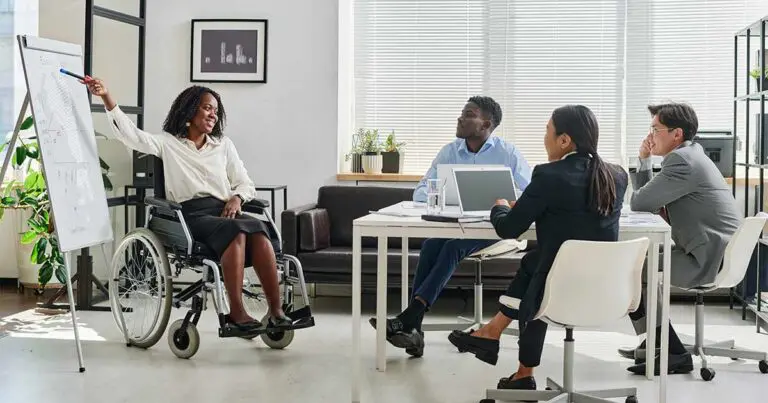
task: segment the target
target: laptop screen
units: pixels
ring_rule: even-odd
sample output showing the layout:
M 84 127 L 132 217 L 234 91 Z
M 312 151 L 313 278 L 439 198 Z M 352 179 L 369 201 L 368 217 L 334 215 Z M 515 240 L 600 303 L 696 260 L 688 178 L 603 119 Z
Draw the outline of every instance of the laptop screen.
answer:
M 510 169 L 504 170 L 456 170 L 455 173 L 457 189 L 461 203 L 461 207 L 463 211 L 483 211 L 490 210 L 497 199 L 516 200 L 515 188 Z

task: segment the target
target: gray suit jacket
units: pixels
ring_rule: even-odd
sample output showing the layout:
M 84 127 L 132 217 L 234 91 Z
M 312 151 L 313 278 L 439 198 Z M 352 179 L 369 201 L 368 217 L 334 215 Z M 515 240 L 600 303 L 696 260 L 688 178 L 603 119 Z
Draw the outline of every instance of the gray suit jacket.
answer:
M 720 269 L 726 246 L 732 235 L 741 223 L 743 218 L 738 209 L 731 190 L 715 165 L 704 152 L 701 145 L 687 141 L 664 157 L 660 173 L 655 176 L 649 168 L 630 174 L 634 190 L 630 204 L 632 211 L 656 212 L 665 207 L 672 230 L 672 239 L 675 243 L 672 256 L 671 283 L 677 287 L 690 288 L 712 283 Z

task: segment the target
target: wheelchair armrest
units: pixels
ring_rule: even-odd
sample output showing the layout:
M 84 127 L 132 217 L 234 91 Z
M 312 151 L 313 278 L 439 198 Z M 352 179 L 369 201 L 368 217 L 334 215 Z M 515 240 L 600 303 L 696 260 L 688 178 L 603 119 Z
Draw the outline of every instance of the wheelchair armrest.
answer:
M 270 202 L 262 199 L 254 199 L 249 201 L 242 205 L 242 211 L 247 212 L 258 214 L 263 214 L 264 210 L 270 207 Z
M 170 210 L 172 211 L 181 210 L 182 208 L 181 204 L 171 201 L 164 199 L 151 196 L 147 196 L 144 201 L 147 205 L 164 209 Z

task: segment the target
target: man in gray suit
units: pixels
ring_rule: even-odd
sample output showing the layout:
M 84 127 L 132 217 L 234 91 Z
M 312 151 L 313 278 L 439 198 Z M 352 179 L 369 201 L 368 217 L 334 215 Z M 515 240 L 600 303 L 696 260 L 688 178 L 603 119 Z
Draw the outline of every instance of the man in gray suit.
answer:
M 695 111 L 688 105 L 671 103 L 647 107 L 653 117 L 649 134 L 641 145 L 639 154 L 640 165 L 635 173 L 630 173 L 634 191 L 630 202 L 631 210 L 658 213 L 671 225 L 672 239 L 674 243 L 671 256 L 671 285 L 683 288 L 690 288 L 712 283 L 720 269 L 726 245 L 742 220 L 731 191 L 719 170 L 704 152 L 703 148 L 692 140 L 698 129 L 698 121 Z M 669 373 L 687 373 L 693 370 L 692 359 L 670 324 L 669 353 Z M 645 363 L 641 360 L 645 347 L 644 342 L 636 349 L 618 350 L 622 356 L 635 358 L 636 364 L 628 370 L 637 374 L 645 374 Z M 639 310 L 630 315 L 638 335 L 645 333 L 645 294 Z M 664 157 L 661 166 L 661 172 L 654 176 L 652 172 L 651 154 Z M 659 322 L 656 329 L 658 342 L 661 326 Z M 657 351 L 656 373 L 659 368 Z

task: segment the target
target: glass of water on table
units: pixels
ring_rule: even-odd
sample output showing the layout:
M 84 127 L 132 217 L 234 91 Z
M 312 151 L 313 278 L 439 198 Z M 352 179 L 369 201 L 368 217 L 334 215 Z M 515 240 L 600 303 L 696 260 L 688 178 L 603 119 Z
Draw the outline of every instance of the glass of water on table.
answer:
M 441 213 L 445 205 L 445 196 L 443 179 L 428 179 L 427 184 L 427 214 L 437 214 Z

